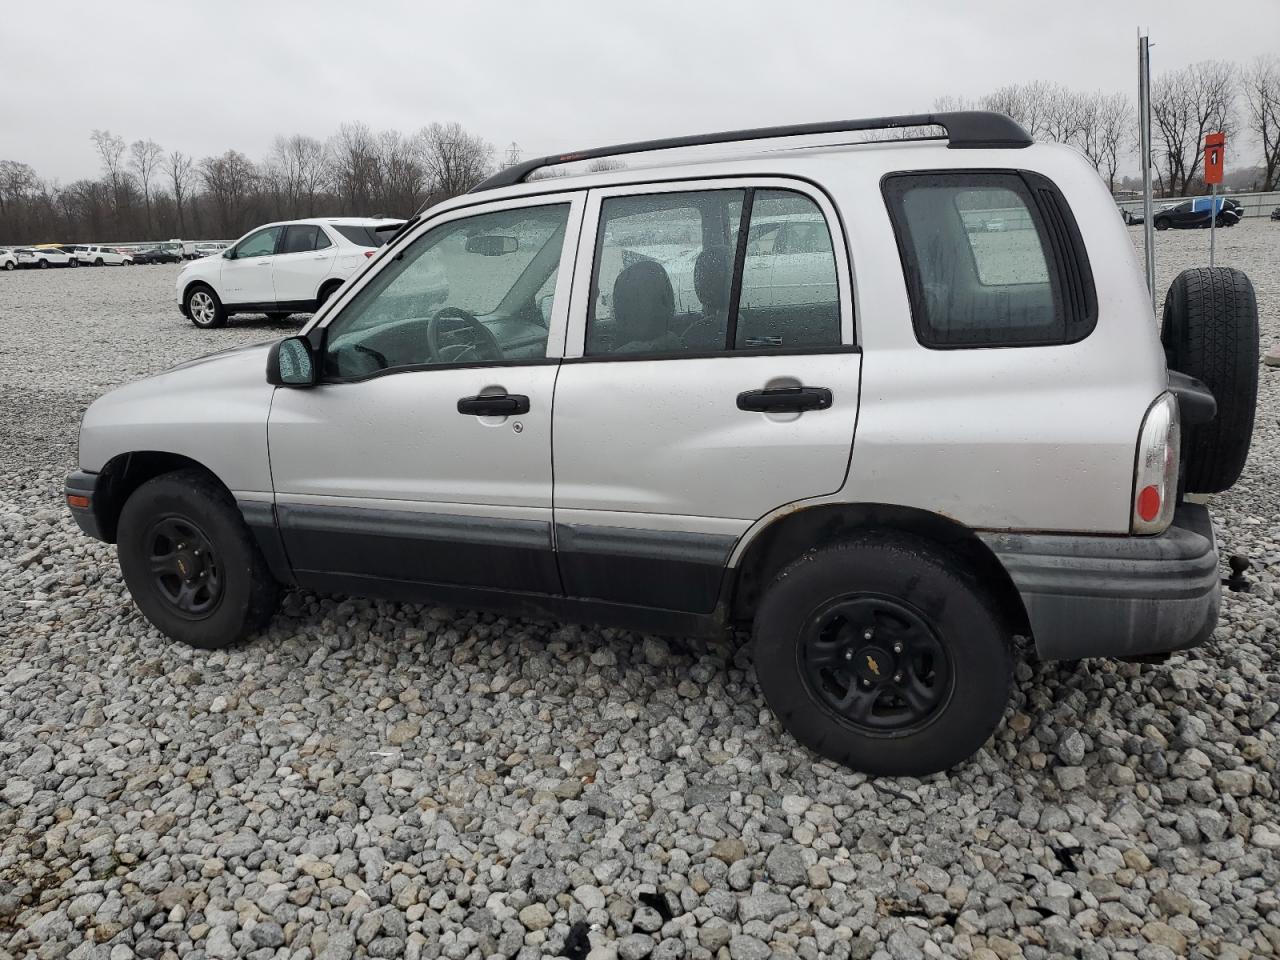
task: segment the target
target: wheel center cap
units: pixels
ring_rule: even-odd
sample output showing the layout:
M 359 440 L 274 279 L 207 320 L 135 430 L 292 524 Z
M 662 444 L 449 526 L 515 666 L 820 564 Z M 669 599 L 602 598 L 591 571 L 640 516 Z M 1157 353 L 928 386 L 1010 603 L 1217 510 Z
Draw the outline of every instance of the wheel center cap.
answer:
M 180 551 L 177 555 L 175 563 L 178 573 L 184 580 L 189 581 L 196 579 L 204 567 L 203 560 L 186 551 Z
M 854 651 L 851 659 L 845 654 L 853 670 L 859 678 L 874 683 L 888 682 L 896 672 L 896 662 L 893 654 L 881 647 L 874 645 L 868 645 Z

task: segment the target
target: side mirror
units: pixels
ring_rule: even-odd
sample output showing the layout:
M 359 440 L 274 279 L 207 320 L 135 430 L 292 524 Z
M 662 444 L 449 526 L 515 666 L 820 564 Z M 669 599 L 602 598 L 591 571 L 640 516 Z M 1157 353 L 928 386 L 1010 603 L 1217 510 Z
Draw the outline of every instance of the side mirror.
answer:
M 311 342 L 304 337 L 290 337 L 279 341 L 272 346 L 267 358 L 267 381 L 274 386 L 308 387 L 314 386 L 316 379 L 316 365 Z
M 484 256 L 500 256 L 513 253 L 518 249 L 518 238 L 512 236 L 492 235 L 476 235 L 468 238 L 464 247 L 468 253 Z
M 236 259 L 235 258 L 234 248 L 228 248 L 222 252 L 223 258 L 230 260 Z

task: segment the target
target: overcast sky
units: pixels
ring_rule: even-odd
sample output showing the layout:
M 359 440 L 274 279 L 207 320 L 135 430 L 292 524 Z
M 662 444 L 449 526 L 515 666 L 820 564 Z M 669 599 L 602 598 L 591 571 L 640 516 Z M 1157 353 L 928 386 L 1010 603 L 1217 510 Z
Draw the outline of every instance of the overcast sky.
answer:
M 711 130 L 927 110 L 938 95 L 978 96 L 1005 83 L 1045 79 L 1080 88 L 1132 91 L 1136 84 L 1136 27 L 1145 25 L 1153 38 L 1153 73 L 1210 57 L 1246 61 L 1280 46 L 1279 0 L 881 0 L 873 2 L 647 0 L 625 3 L 534 0 L 440 3 L 357 0 L 229 0 L 30 3 L 14 0 L 0 14 L 0 158 L 30 162 L 42 176 L 66 181 L 99 173 L 89 131 L 105 127 L 129 140 L 149 138 L 200 157 L 232 147 L 261 160 L 276 134 L 298 132 L 324 138 L 349 119 L 410 132 L 431 121 L 456 120 L 496 145 L 500 159 L 513 140 L 529 156 L 611 142 Z

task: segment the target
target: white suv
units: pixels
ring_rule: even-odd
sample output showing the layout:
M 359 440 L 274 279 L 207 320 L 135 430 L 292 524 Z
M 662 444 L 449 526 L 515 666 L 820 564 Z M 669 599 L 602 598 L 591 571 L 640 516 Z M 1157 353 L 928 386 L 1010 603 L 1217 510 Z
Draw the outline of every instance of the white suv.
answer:
M 403 221 L 387 219 L 351 218 L 318 218 L 263 225 L 247 234 L 218 256 L 209 256 L 188 263 L 178 274 L 175 291 L 180 310 L 197 326 L 208 329 L 224 325 L 228 316 L 237 313 L 264 313 L 277 320 L 294 313 L 315 311 L 366 262 Z
M 1001 721 L 1013 680 L 1013 635 L 1030 636 L 1042 658 L 1148 657 L 1204 642 L 1218 622 L 1218 554 L 1207 508 L 1183 495 L 1216 493 L 1235 483 L 1249 448 L 1257 384 L 1258 317 L 1249 280 L 1233 269 L 1186 271 L 1169 290 L 1162 338 L 1129 238 L 1099 177 L 1075 150 L 1032 140 L 1001 114 L 955 113 L 773 129 L 613 147 L 518 165 L 415 219 L 293 338 L 213 355 L 108 394 L 86 411 L 67 502 L 86 533 L 117 544 L 122 573 L 140 610 L 169 637 L 204 648 L 226 646 L 267 625 L 282 585 L 589 620 L 653 632 L 696 634 L 752 626 L 756 676 L 782 724 L 816 752 L 876 774 L 920 774 L 949 767 L 977 750 Z M 539 166 L 682 146 L 927 124 L 945 127 L 948 138 L 776 148 L 748 155 L 531 180 Z M 998 218 L 1005 230 L 972 229 Z
M 98 245 L 74 245 L 70 249 L 74 257 L 83 265 L 101 266 L 108 265 L 133 265 L 134 261 L 133 256 L 121 252 L 115 248 Z

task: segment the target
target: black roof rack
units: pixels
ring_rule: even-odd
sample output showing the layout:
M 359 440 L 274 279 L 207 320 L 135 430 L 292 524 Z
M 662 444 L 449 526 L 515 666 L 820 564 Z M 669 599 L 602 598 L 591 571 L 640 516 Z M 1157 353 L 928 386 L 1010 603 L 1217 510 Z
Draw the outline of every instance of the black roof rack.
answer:
M 722 143 L 834 133 L 925 126 L 940 126 L 947 131 L 948 147 L 957 149 L 994 148 L 1024 148 L 1032 143 L 1031 137 L 1018 123 L 1002 113 L 987 111 L 956 111 L 757 128 L 636 142 L 596 148 L 528 160 L 501 170 L 472 189 L 472 193 L 521 183 L 535 170 L 552 165 L 646 152 Z

